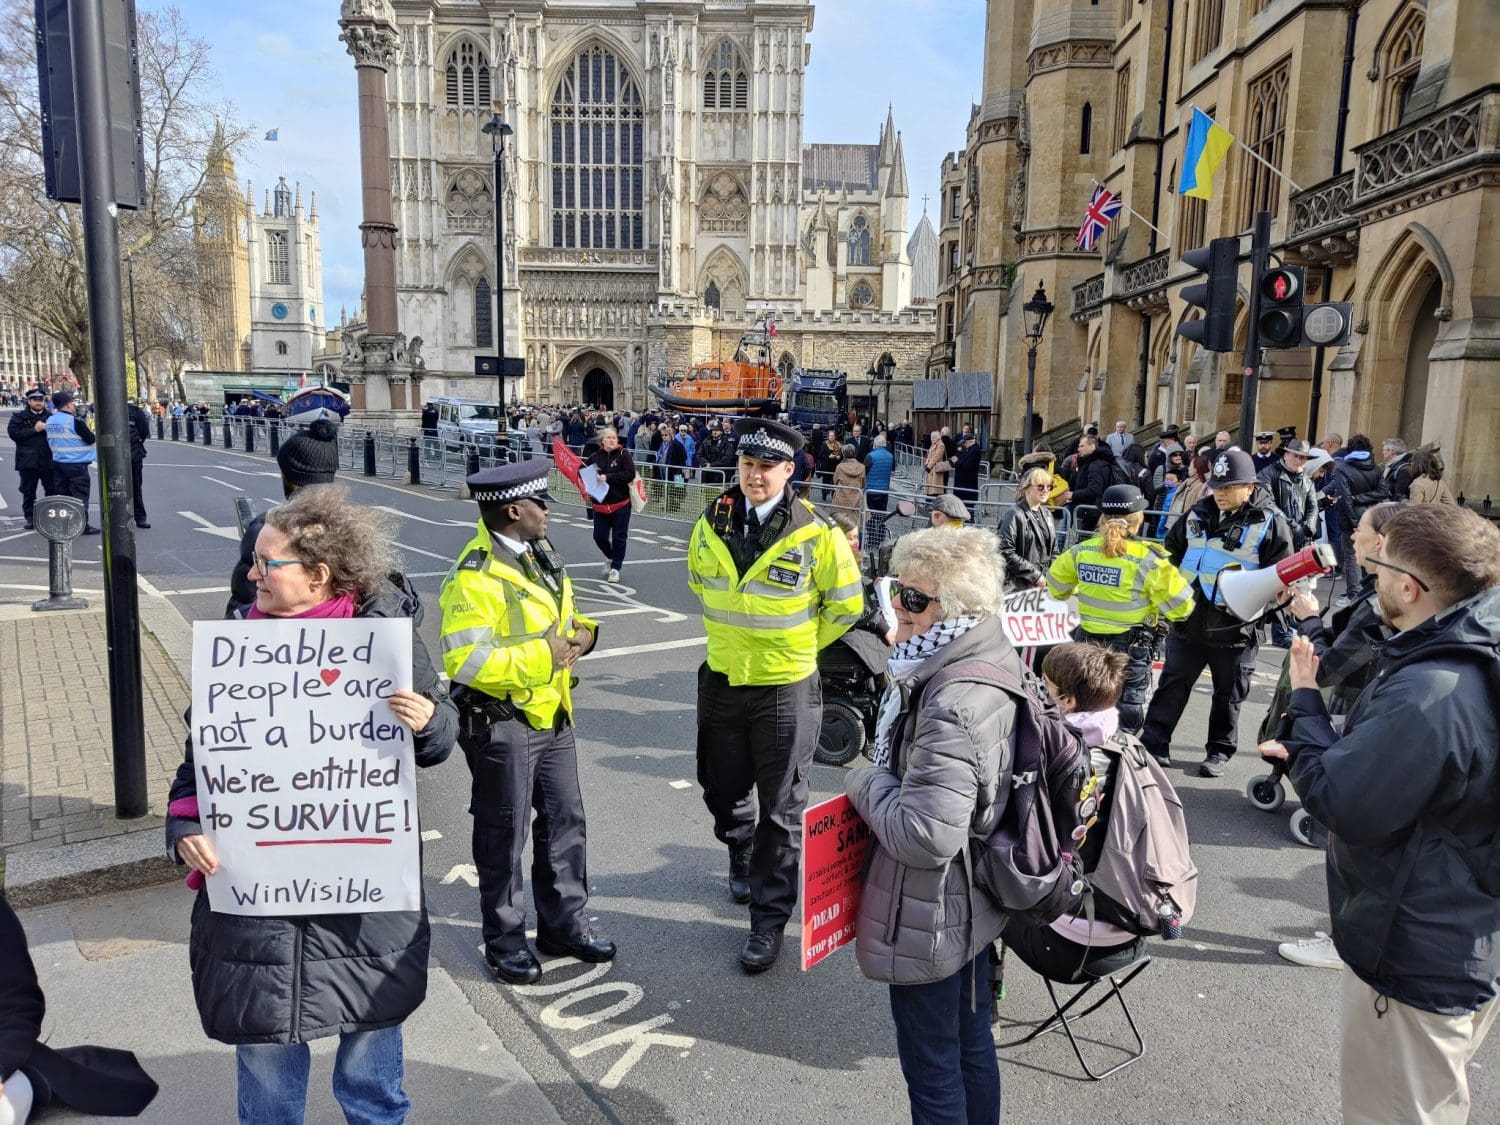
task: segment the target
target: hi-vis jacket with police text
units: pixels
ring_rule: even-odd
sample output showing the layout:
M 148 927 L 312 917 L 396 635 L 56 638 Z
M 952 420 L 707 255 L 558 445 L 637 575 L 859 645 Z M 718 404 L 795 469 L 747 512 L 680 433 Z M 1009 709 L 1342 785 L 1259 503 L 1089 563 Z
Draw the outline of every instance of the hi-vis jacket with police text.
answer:
M 725 675 L 732 686 L 769 686 L 795 683 L 817 671 L 817 653 L 857 621 L 864 607 L 860 570 L 844 532 L 818 515 L 806 501 L 794 500 L 790 506 L 790 517 L 780 538 L 761 553 L 741 576 L 730 549 L 711 524 L 720 500 L 716 500 L 698 520 L 692 532 L 687 561 L 690 588 L 701 601 L 706 633 L 708 667 Z M 741 506 L 744 502 L 736 487 L 723 495 Z
M 571 717 L 571 670 L 555 666 L 545 635 L 556 625 L 566 635 L 569 618 L 589 627 L 597 639 L 598 627 L 592 620 L 576 613 L 571 582 L 562 574 L 560 598 L 539 577 L 529 577 L 519 560 L 503 547 L 496 546 L 482 521 L 474 538 L 464 548 L 456 565 L 446 578 L 440 596 L 442 619 L 440 643 L 444 668 L 452 682 L 512 703 L 538 729 L 552 725 L 560 706 Z
M 1082 628 L 1090 634 L 1119 635 L 1139 625 L 1154 625 L 1159 617 L 1175 622 L 1186 620 L 1192 612 L 1194 599 L 1190 583 L 1175 567 L 1160 546 L 1137 539 L 1126 539 L 1124 556 L 1112 558 L 1104 554 L 1102 537 L 1095 537 L 1071 547 L 1056 558 L 1048 571 L 1048 588 L 1052 596 L 1061 599 L 1076 595 Z

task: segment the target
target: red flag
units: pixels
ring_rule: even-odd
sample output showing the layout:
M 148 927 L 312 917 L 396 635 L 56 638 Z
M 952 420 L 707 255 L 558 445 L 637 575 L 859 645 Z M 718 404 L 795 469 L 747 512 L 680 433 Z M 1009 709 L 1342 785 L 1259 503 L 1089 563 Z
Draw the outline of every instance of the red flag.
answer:
M 586 503 L 589 499 L 582 482 L 580 472 L 583 463 L 580 457 L 569 449 L 562 441 L 561 437 L 555 435 L 552 444 L 552 451 L 555 464 L 559 472 L 578 489 L 581 497 Z

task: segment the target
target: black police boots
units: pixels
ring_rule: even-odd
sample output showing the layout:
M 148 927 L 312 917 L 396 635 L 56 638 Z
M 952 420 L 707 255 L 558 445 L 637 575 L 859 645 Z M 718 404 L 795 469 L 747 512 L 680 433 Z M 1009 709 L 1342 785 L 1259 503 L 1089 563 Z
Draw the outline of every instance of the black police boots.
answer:
M 739 904 L 748 904 L 751 900 L 751 892 L 749 880 L 751 850 L 749 846 L 730 849 L 730 872 L 729 887 L 732 900 Z
M 747 939 L 740 956 L 740 960 L 743 970 L 748 974 L 754 975 L 770 969 L 775 962 L 783 944 L 783 931 L 779 928 L 767 930 L 753 930 Z

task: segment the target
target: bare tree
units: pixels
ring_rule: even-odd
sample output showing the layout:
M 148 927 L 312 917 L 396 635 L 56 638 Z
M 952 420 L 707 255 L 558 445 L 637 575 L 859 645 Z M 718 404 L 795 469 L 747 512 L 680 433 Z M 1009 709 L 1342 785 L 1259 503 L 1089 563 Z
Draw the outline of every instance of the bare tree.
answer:
M 86 270 L 80 209 L 46 198 L 37 84 L 33 8 L 27 0 L 0 0 L 0 150 L 7 154 L 0 176 L 0 306 L 37 326 L 67 347 L 72 371 L 86 395 L 92 389 Z M 140 210 L 120 212 L 121 251 L 134 257 L 139 302 L 143 276 L 150 275 L 150 298 L 192 305 L 195 299 L 193 269 L 184 267 L 182 247 L 168 236 L 190 230 L 192 209 L 212 161 L 224 151 L 238 152 L 249 132 L 232 121 L 228 107 L 218 103 L 207 43 L 193 36 L 177 8 L 138 12 L 138 52 L 141 83 L 146 197 Z M 151 267 L 158 254 L 167 260 Z

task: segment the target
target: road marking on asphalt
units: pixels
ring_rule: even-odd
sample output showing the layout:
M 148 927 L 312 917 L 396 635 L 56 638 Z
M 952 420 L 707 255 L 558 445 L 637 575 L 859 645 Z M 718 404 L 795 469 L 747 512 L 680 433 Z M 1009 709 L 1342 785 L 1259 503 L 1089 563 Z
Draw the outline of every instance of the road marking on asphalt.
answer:
M 442 839 L 443 835 L 440 830 L 433 829 L 425 830 L 421 833 L 421 841 L 430 841 Z
M 245 490 L 243 486 L 224 481 L 204 473 L 202 479 L 215 483 L 235 491 L 244 492 Z
M 405 520 L 420 522 L 443 528 L 470 528 L 474 527 L 474 521 L 460 520 L 434 520 L 413 514 L 388 505 L 373 505 L 375 509 L 395 515 Z
M 0 555 L 0 561 L 10 561 L 30 563 L 47 563 L 47 558 L 35 556 Z M 102 566 L 101 560 L 95 559 L 81 559 L 75 558 L 72 562 L 72 566 Z
M 165 596 L 170 597 L 227 593 L 232 592 L 232 587 L 226 586 L 217 586 L 215 587 L 206 587 L 181 590 L 174 590 L 165 592 Z
M 420 555 L 444 561 L 452 561 L 453 557 L 452 554 L 442 554 L 411 546 L 398 542 L 395 545 L 404 551 L 410 551 Z
M 28 530 L 23 531 L 0 538 L 0 543 L 4 543 L 36 534 L 35 532 Z
M 706 644 L 706 637 L 693 637 L 676 640 L 604 650 L 597 650 L 579 658 L 579 662 L 677 649 Z
M 477 888 L 479 884 L 476 864 L 459 864 L 453 866 L 441 879 L 442 885 L 451 885 L 461 880 L 471 887 Z
M 628 565 L 633 567 L 643 565 L 670 563 L 681 565 L 684 560 L 680 557 L 673 557 L 669 558 L 649 559 L 630 559 Z M 603 564 L 598 561 L 572 563 L 566 565 L 566 569 L 593 569 L 597 571 Z
M 693 783 L 687 780 L 675 780 L 669 783 L 670 787 L 677 789 L 687 789 L 692 788 Z
M 237 526 L 218 525 L 192 511 L 178 511 L 178 515 L 198 525 L 195 529 L 208 534 L 238 542 L 242 538 Z

